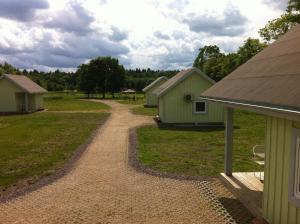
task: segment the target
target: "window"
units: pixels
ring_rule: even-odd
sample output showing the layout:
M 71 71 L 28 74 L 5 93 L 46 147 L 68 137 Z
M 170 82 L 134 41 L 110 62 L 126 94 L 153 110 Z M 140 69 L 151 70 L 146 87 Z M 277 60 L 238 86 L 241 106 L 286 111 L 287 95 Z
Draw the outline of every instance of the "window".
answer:
M 194 113 L 206 113 L 207 108 L 206 103 L 205 101 L 195 101 L 194 104 Z
M 290 169 L 289 193 L 289 197 L 290 201 L 291 202 L 298 207 L 300 207 L 300 129 L 293 129 L 292 134 L 291 155 L 290 153 L 291 158 Z

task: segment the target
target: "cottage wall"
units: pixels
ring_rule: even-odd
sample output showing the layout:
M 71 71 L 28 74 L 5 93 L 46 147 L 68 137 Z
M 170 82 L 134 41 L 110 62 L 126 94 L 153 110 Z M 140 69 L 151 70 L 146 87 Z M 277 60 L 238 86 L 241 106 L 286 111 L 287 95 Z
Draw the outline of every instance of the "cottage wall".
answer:
M 273 117 L 267 117 L 266 134 L 266 154 L 265 175 L 263 203 L 263 213 L 266 220 L 271 223 L 278 224 L 276 223 L 293 224 L 300 223 L 300 209 L 291 204 L 288 199 L 289 175 L 290 156 L 291 148 L 291 140 L 292 128 L 300 128 L 300 123 L 285 119 Z
M 202 92 L 203 92 L 213 85 L 208 81 L 196 73 L 194 73 L 187 78 L 169 91 L 159 99 L 159 115 L 162 122 L 167 123 L 196 123 L 219 122 L 224 122 L 224 111 L 223 106 L 211 102 L 207 102 L 207 113 L 203 114 L 198 114 L 194 113 L 194 104 L 193 102 L 199 98 Z M 192 101 L 186 101 L 183 97 L 187 94 L 192 94 Z

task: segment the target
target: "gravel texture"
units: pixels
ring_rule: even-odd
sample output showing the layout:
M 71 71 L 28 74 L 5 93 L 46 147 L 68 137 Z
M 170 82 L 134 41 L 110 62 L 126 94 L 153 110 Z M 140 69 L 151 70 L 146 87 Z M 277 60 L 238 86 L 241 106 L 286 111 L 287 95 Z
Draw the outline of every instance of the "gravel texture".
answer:
M 112 107 L 111 116 L 103 126 L 96 134 L 94 138 L 85 151 L 69 172 L 60 178 L 36 190 L 0 204 L 0 223 L 56 223 L 111 223 L 127 224 L 132 223 L 151 223 L 155 224 L 166 223 L 174 224 L 179 223 L 249 223 L 253 217 L 223 185 L 218 179 L 202 180 L 192 180 L 176 179 L 139 172 L 128 163 L 129 130 L 136 126 L 154 123 L 150 117 L 133 115 L 129 111 L 128 107 L 111 101 L 104 101 Z

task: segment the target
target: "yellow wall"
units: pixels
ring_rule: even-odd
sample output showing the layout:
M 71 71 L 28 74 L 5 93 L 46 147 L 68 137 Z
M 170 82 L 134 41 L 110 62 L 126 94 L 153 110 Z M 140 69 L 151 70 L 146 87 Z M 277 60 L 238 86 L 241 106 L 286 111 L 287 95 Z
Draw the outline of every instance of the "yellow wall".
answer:
M 15 85 L 9 81 L 5 79 L 1 79 L 0 82 L 0 112 L 21 112 L 21 104 L 25 104 L 25 96 L 24 96 L 19 95 L 17 98 L 16 93 L 24 93 L 24 91 L 19 88 Z M 43 95 L 41 94 L 28 94 L 28 107 L 29 111 L 33 111 L 41 109 L 43 109 Z
M 10 82 L 5 79 L 1 79 L 0 82 L 0 112 L 16 112 L 17 110 L 16 100 L 15 95 L 16 92 L 21 92 L 21 90 Z
M 43 95 L 41 94 L 36 94 L 35 97 L 35 108 L 36 110 L 40 110 L 44 108 L 43 101 Z
M 207 113 L 203 114 L 194 114 L 194 106 L 193 102 L 187 102 L 183 99 L 185 94 L 191 94 L 194 100 L 197 100 L 205 90 L 212 86 L 212 84 L 198 74 L 194 73 L 186 79 L 180 83 L 164 95 L 159 98 L 159 115 L 162 122 L 167 123 L 196 123 L 219 122 L 224 122 L 224 111 L 223 106 L 211 102 L 207 103 Z
M 266 154 L 265 175 L 263 203 L 263 211 L 264 217 L 269 223 L 278 224 L 276 223 L 291 224 L 300 223 L 300 209 L 296 207 L 288 201 L 289 172 L 291 141 L 292 127 L 300 128 L 300 123 L 294 122 L 289 120 L 273 117 L 267 117 L 266 140 Z

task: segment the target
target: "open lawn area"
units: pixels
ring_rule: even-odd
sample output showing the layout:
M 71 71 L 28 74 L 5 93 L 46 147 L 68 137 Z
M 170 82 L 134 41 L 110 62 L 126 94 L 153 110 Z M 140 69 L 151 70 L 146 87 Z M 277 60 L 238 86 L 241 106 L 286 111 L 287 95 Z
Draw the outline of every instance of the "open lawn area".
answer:
M 224 171 L 224 131 L 194 131 L 172 130 L 162 130 L 155 126 L 146 126 L 137 129 L 138 143 L 138 153 L 139 159 L 145 166 L 161 172 L 181 174 L 191 176 L 215 176 Z M 253 161 L 252 150 L 253 145 L 264 144 L 265 116 L 243 111 L 235 111 L 234 120 L 235 124 L 234 135 L 233 164 L 233 171 L 237 172 L 252 171 L 262 169 Z
M 134 99 L 130 98 L 125 98 L 117 99 L 116 101 L 122 104 L 138 105 L 143 105 L 145 103 L 145 99 L 142 97 Z
M 80 99 L 75 95 L 59 94 L 55 94 L 57 95 L 49 95 L 44 97 L 44 108 L 50 111 L 90 111 L 105 110 L 109 110 L 110 108 L 109 106 L 98 102 L 93 102 L 81 99 Z
M 64 163 L 68 160 L 77 148 L 86 141 L 93 131 L 100 125 L 104 123 L 109 114 L 107 113 L 71 113 L 39 112 L 26 115 L 0 116 L 0 194 L 5 193 L 5 189 L 15 185 L 22 186 L 35 182 L 40 178 L 52 174 L 62 167 Z M 50 103 L 46 100 L 46 105 L 51 105 L 51 110 L 57 110 L 63 108 L 67 110 L 71 109 L 76 110 L 82 109 L 87 110 L 87 106 L 90 109 L 97 109 L 108 108 L 107 106 L 99 103 L 86 104 L 86 102 L 78 101 L 78 105 L 74 105 L 72 100 L 54 100 Z
M 132 112 L 137 115 L 153 116 L 156 116 L 158 113 L 158 109 L 156 108 L 146 108 L 142 106 L 137 106 L 139 107 L 135 107 L 131 109 Z

